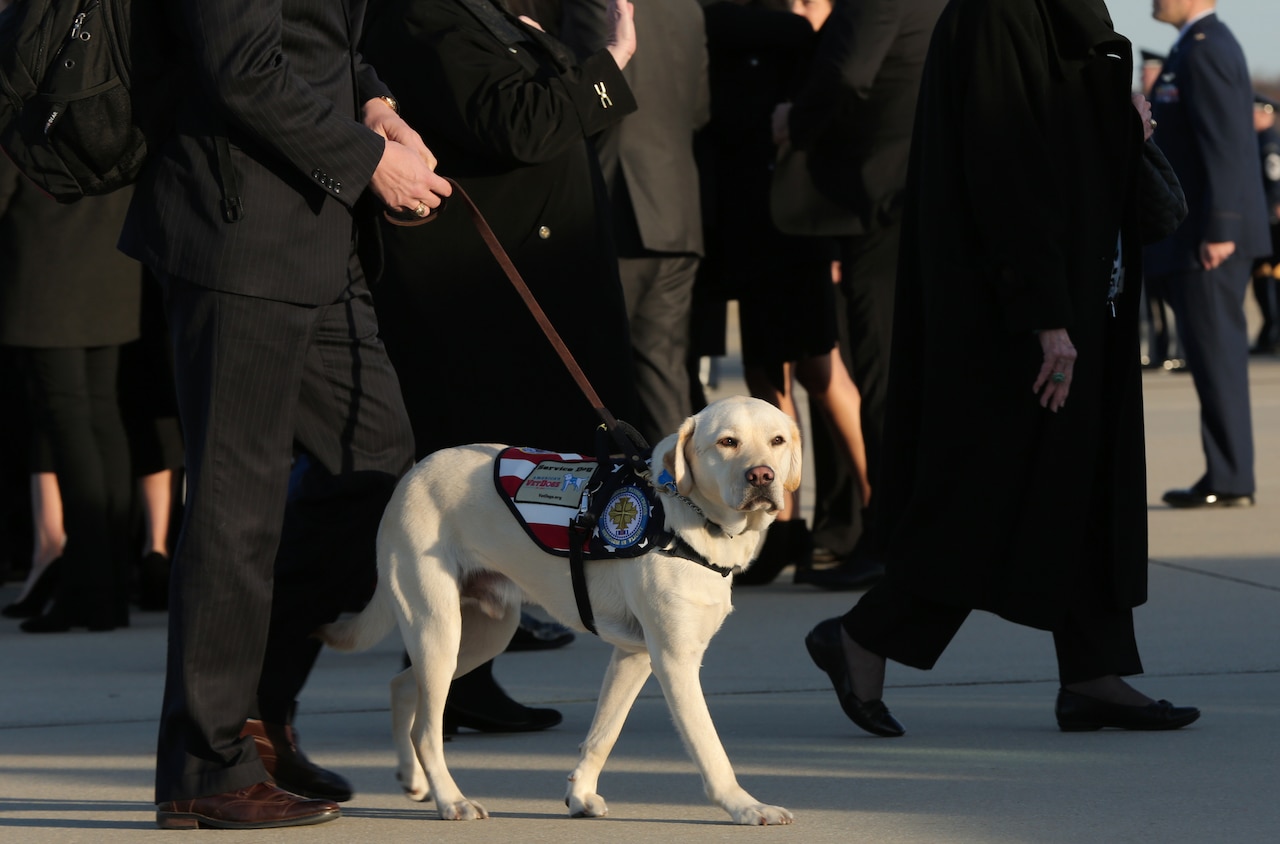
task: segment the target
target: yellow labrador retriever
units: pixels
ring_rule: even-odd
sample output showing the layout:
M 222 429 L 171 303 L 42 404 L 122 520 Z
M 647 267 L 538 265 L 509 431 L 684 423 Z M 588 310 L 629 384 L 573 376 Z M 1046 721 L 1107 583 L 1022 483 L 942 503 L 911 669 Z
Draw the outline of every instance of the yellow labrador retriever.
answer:
M 486 809 L 463 796 L 446 767 L 443 750 L 443 714 L 450 681 L 501 653 L 514 633 L 525 594 L 564 623 L 583 631 L 566 560 L 540 549 L 526 534 L 494 487 L 494 461 L 503 446 L 475 445 L 441 450 L 420 461 L 401 481 L 382 520 L 377 543 L 379 581 L 373 600 L 359 616 L 327 625 L 319 635 L 340 651 L 370 648 L 398 624 L 413 666 L 392 681 L 392 719 L 400 782 L 411 799 L 434 798 L 443 819 L 487 818 Z M 599 636 L 614 647 L 592 724 L 564 799 L 572 816 L 604 817 L 607 803 L 596 792 L 599 774 L 650 671 L 658 677 L 678 730 L 702 774 L 707 795 L 739 824 L 787 824 L 794 816 L 786 809 L 759 802 L 739 785 L 710 717 L 698 672 L 710 640 L 731 610 L 730 578 L 692 560 L 654 550 L 631 559 L 590 561 L 585 565 L 588 593 Z M 712 403 L 655 446 L 651 464 L 655 477 L 664 467 L 674 487 L 663 498 L 667 529 L 713 566 L 741 571 L 753 561 L 786 493 L 800 486 L 801 438 L 791 418 L 763 400 L 735 396 Z

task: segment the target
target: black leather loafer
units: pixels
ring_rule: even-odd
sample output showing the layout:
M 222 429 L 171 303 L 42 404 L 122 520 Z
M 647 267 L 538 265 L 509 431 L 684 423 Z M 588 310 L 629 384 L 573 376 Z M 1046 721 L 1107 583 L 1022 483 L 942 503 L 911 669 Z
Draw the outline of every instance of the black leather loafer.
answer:
M 1200 712 L 1196 707 L 1177 707 L 1165 699 L 1142 707 L 1110 703 L 1060 688 L 1055 707 L 1055 713 L 1060 729 L 1065 732 L 1094 731 L 1104 728 L 1113 728 L 1129 730 L 1172 730 L 1191 724 L 1199 718 Z
M 805 638 L 806 647 L 815 664 L 828 674 L 842 708 L 847 716 L 858 726 L 869 733 L 885 737 L 897 737 L 905 734 L 905 728 L 895 719 L 881 700 L 862 701 L 853 693 L 852 680 L 846 665 L 840 636 L 841 630 L 839 618 L 832 618 L 819 623 Z
M 1235 495 L 1206 492 L 1192 488 L 1169 490 L 1164 494 L 1162 500 L 1171 507 L 1181 509 L 1217 507 L 1221 508 L 1232 507 L 1253 507 L 1255 502 L 1254 496 L 1250 494 Z

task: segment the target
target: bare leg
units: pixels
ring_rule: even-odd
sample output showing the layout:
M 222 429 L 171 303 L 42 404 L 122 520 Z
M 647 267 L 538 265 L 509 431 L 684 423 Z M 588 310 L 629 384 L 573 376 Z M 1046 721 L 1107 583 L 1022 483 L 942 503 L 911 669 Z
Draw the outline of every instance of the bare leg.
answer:
M 139 481 L 143 502 L 145 529 L 143 555 L 154 552 L 169 557 L 168 536 L 172 503 L 173 471 L 168 469 L 144 476 Z
M 26 598 L 47 567 L 62 554 L 66 539 L 63 523 L 62 503 L 56 475 L 50 471 L 32 474 L 30 486 L 33 518 L 34 544 L 31 569 L 18 598 L 18 603 Z
M 866 447 L 861 424 L 861 394 L 849 375 L 837 348 L 833 347 L 827 355 L 810 357 L 799 362 L 796 367 L 796 376 L 807 392 L 814 397 L 838 434 L 856 471 L 863 505 L 868 504 L 872 493 L 867 464 Z
M 774 384 L 764 368 L 753 366 L 744 368 L 744 378 L 752 396 L 770 402 L 792 418 L 799 426 L 799 419 L 793 392 L 793 364 L 785 362 L 782 366 L 782 386 Z M 776 517 L 776 522 L 785 522 L 794 518 L 799 511 L 800 501 L 799 489 L 787 494 L 785 509 L 781 510 Z

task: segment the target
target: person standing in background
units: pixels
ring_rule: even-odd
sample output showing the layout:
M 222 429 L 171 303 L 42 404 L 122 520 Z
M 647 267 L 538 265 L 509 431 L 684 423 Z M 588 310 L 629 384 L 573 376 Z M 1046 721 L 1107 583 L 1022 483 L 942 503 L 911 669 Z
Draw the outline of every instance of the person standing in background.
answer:
M 60 206 L 24 177 L 6 157 L 0 159 L 0 345 L 16 348 L 28 385 L 29 406 L 34 436 L 31 449 L 32 495 L 38 541 L 30 574 L 18 601 L 2 609 L 5 617 L 22 618 L 21 630 L 31 633 L 65 632 L 77 627 L 103 632 L 127 625 L 130 580 L 136 558 L 130 553 L 129 516 L 133 493 L 130 454 L 117 394 L 121 347 L 139 336 L 142 282 L 140 265 L 117 252 L 115 243 L 131 197 L 129 189 Z
M 609 192 L 620 271 L 625 296 L 641 411 L 635 426 L 650 444 L 677 430 L 692 411 L 687 357 L 693 289 L 703 245 L 698 173 L 693 151 L 693 133 L 710 120 L 710 101 L 705 29 L 702 12 L 696 0 L 641 0 L 634 4 L 637 52 L 622 72 L 637 102 L 637 111 L 595 139 L 602 172 Z M 563 0 L 562 38 L 582 60 L 602 48 L 608 39 L 607 0 Z
M 1263 322 L 1250 353 L 1260 355 L 1275 353 L 1280 342 L 1280 246 L 1280 132 L 1277 128 L 1277 113 L 1280 103 L 1262 95 L 1255 95 L 1254 124 L 1257 134 L 1263 181 L 1271 232 L 1271 252 L 1255 261 L 1253 272 L 1253 292 L 1263 318 Z
M 1159 125 L 1157 141 L 1181 183 L 1190 209 L 1187 218 L 1171 236 L 1146 249 L 1145 268 L 1171 303 L 1200 403 L 1200 430 L 1206 465 L 1204 475 L 1188 488 L 1168 490 L 1162 499 L 1173 508 L 1253 506 L 1256 486 L 1248 375 L 1248 333 L 1243 305 L 1254 259 L 1270 252 L 1270 238 L 1262 188 L 1257 169 L 1257 140 L 1253 125 L 1253 92 L 1247 64 L 1237 40 L 1215 13 L 1216 0 L 1154 0 L 1152 17 L 1179 29 L 1151 95 L 1153 118 Z
M 903 195 L 921 75 L 932 32 L 945 0 L 839 0 L 825 23 L 815 59 L 790 104 L 781 104 L 772 116 L 775 143 L 787 142 L 806 152 L 815 187 L 835 203 L 855 214 L 855 233 L 840 239 L 841 285 L 846 306 L 847 369 L 861 396 L 861 423 L 871 490 L 876 488 L 883 459 L 883 438 Z M 835 568 L 808 572 L 806 582 L 832 589 L 863 588 L 876 580 L 884 569 L 877 550 L 874 511 L 856 493 L 848 508 L 856 543 Z M 833 492 L 819 481 L 820 510 L 829 509 L 834 520 L 843 518 L 832 503 Z M 818 461 L 820 476 L 831 461 Z

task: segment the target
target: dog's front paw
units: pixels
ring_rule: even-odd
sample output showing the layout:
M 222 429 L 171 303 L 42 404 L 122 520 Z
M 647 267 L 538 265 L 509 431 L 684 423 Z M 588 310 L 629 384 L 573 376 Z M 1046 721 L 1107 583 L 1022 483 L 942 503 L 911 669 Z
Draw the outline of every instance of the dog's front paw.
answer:
M 729 811 L 735 823 L 745 825 L 780 825 L 793 823 L 794 817 L 790 811 L 782 807 L 769 805 L 761 803 L 755 803 Z
M 603 817 L 607 815 L 608 809 L 606 802 L 600 795 L 594 793 L 584 794 L 571 794 L 566 797 L 565 802 L 569 810 L 571 817 Z
M 487 810 L 480 804 L 464 798 L 464 799 L 445 805 L 440 805 L 440 816 L 446 820 L 470 820 L 485 819 L 489 817 Z

